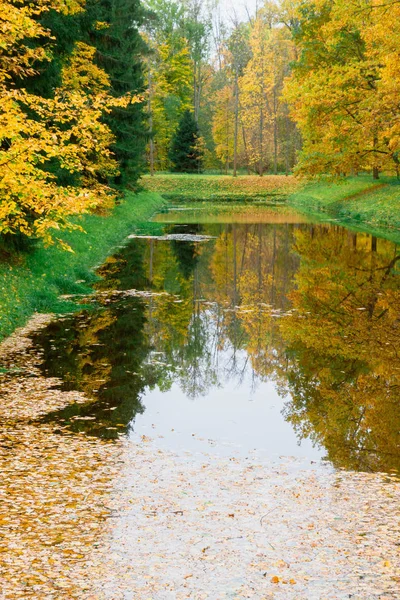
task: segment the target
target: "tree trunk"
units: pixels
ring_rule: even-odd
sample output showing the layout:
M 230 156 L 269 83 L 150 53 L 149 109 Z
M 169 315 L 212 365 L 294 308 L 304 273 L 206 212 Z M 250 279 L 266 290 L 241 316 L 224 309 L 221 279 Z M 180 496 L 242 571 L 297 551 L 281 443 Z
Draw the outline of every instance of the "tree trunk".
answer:
M 259 174 L 261 178 L 263 175 L 263 137 L 264 121 L 264 117 L 263 108 L 261 105 L 260 112 L 259 133 Z
M 278 138 L 277 115 L 277 100 L 276 87 L 274 84 L 273 92 L 274 114 L 274 120 L 273 124 L 274 134 L 273 132 L 274 140 L 274 174 L 277 175 L 278 171 L 277 165 L 278 159 Z
M 226 104 L 226 174 L 228 174 L 229 168 L 229 142 L 230 138 L 229 133 L 229 100 Z
M 239 96 L 238 77 L 238 73 L 236 68 L 235 74 L 234 93 L 235 97 L 234 116 L 234 157 L 233 176 L 237 178 L 237 165 L 238 143 L 238 138 L 239 116 Z
M 376 165 L 374 165 L 373 168 L 373 179 L 375 180 L 379 180 L 379 167 Z M 378 144 L 378 140 L 377 136 L 375 136 L 373 142 L 373 146 L 374 150 L 377 148 Z M 374 157 L 375 159 L 375 154 Z
M 242 134 L 244 147 L 245 151 L 246 162 L 247 172 L 249 176 L 251 173 L 249 161 L 248 150 L 246 136 L 246 134 L 243 122 L 242 123 Z
M 194 117 L 198 124 L 199 119 L 200 107 L 202 87 L 201 76 L 201 63 L 195 63 L 194 65 L 193 88 L 194 86 L 193 95 Z
M 154 175 L 154 149 L 153 126 L 152 102 L 153 97 L 152 74 L 149 68 L 149 95 L 148 100 L 149 122 L 149 132 L 150 134 L 149 149 L 150 173 L 153 178 Z

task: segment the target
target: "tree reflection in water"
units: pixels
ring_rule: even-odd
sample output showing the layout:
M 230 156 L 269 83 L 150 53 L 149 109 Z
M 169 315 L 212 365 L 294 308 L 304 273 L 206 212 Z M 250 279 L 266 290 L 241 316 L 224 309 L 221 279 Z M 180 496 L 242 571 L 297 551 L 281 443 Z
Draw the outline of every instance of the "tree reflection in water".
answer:
M 329 458 L 336 466 L 373 471 L 400 468 L 400 365 L 399 350 L 400 316 L 399 266 L 400 252 L 394 244 L 364 235 L 352 234 L 337 227 L 319 227 L 296 232 L 294 248 L 301 258 L 300 268 L 296 275 L 296 289 L 289 295 L 296 311 L 281 323 L 281 332 L 290 356 L 290 363 L 280 377 L 282 386 L 288 388 L 292 398 L 286 408 L 286 416 L 294 425 L 301 436 L 309 435 L 327 449 Z
M 399 276 L 400 252 L 393 243 L 334 226 L 281 224 L 169 225 L 167 233 L 203 233 L 216 238 L 208 243 L 173 241 L 135 240 L 107 261 L 99 271 L 103 278 L 98 287 L 100 291 L 137 289 L 151 291 L 150 298 L 101 296 L 97 307 L 53 323 L 35 342 L 45 351 L 43 369 L 48 375 L 61 377 L 66 388 L 84 391 L 89 401 L 84 405 L 75 405 L 46 417 L 68 425 L 74 430 L 113 438 L 126 430 L 137 412 L 142 411 L 141 397 L 146 389 L 157 386 L 164 392 L 176 381 L 190 399 L 208 394 L 212 388 L 234 380 L 240 385 L 246 373 L 251 372 L 253 382 L 273 380 L 286 401 L 284 413 L 295 429 L 299 439 L 306 437 L 325 447 L 329 459 L 335 466 L 361 470 L 381 470 L 400 469 L 400 411 L 399 407 L 400 363 L 398 352 L 400 303 Z

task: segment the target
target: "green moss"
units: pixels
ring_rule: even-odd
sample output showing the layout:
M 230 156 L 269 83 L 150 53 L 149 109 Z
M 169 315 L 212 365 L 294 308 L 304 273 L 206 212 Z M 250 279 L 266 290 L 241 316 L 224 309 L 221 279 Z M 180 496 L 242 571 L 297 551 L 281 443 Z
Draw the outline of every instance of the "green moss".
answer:
M 75 309 L 75 305 L 59 298 L 62 294 L 85 293 L 90 292 L 90 286 L 97 278 L 93 268 L 102 263 L 114 248 L 118 245 L 136 228 L 164 204 L 162 197 L 155 193 L 144 192 L 139 194 L 127 193 L 124 199 L 109 216 L 85 215 L 78 222 L 84 228 L 85 233 L 78 231 L 66 232 L 60 237 L 73 248 L 73 254 L 54 246 L 49 248 L 39 246 L 29 254 L 13 255 L 12 260 L 0 262 L 0 339 L 10 334 L 17 327 L 23 325 L 34 312 L 67 312 Z

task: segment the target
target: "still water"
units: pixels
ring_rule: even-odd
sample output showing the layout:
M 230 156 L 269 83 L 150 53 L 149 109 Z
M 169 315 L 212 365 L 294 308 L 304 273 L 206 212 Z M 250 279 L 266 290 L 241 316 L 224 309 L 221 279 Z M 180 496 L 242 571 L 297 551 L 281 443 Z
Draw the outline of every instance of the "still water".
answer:
M 81 299 L 82 311 L 56 320 L 34 337 L 35 345 L 43 354 L 42 372 L 47 376 L 62 378 L 62 389 L 83 391 L 87 400 L 47 415 L 44 420 L 61 428 L 107 438 L 126 436 L 134 441 L 152 437 L 160 447 L 247 457 L 255 452 L 270 459 L 292 456 L 312 462 L 323 459 L 336 468 L 370 471 L 400 470 L 400 249 L 394 243 L 333 225 L 311 223 L 299 215 L 255 212 L 221 213 L 211 216 L 205 211 L 179 210 L 165 213 L 143 227 L 97 271 L 102 278 L 93 297 Z

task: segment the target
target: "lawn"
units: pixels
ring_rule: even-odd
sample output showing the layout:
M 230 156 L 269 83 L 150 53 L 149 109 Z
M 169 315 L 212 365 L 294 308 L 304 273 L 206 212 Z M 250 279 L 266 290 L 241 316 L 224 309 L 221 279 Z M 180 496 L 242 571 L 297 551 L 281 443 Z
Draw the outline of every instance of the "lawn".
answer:
M 400 181 L 393 177 L 383 177 L 378 181 L 372 180 L 370 176 L 361 176 L 347 179 L 339 183 L 331 183 L 322 181 L 309 183 L 301 187 L 289 196 L 289 204 L 296 208 L 311 214 L 322 213 L 344 222 L 359 223 L 382 229 L 395 230 L 400 230 Z
M 146 190 L 162 194 L 164 198 L 173 202 L 186 201 L 216 201 L 220 202 L 241 201 L 263 201 L 270 200 L 274 202 L 286 199 L 288 195 L 296 189 L 299 183 L 293 176 L 277 175 L 269 175 L 264 177 L 254 176 L 240 176 L 236 178 L 230 176 L 218 175 L 164 174 L 158 174 L 153 177 L 147 176 L 143 177 L 142 184 Z
M 57 246 L 46 248 L 40 245 L 29 253 L 17 255 L 11 260 L 0 262 L 0 339 L 8 335 L 17 327 L 23 325 L 34 312 L 64 312 L 70 310 L 75 306 L 59 299 L 60 294 L 87 293 L 91 289 L 90 284 L 97 279 L 94 268 L 103 262 L 116 245 L 120 244 L 137 225 L 148 218 L 163 205 L 164 201 L 159 194 L 144 192 L 139 194 L 127 193 L 124 200 L 107 216 L 85 215 L 78 221 L 86 232 L 74 231 L 64 233 L 61 237 L 73 248 L 73 253 L 68 252 Z

